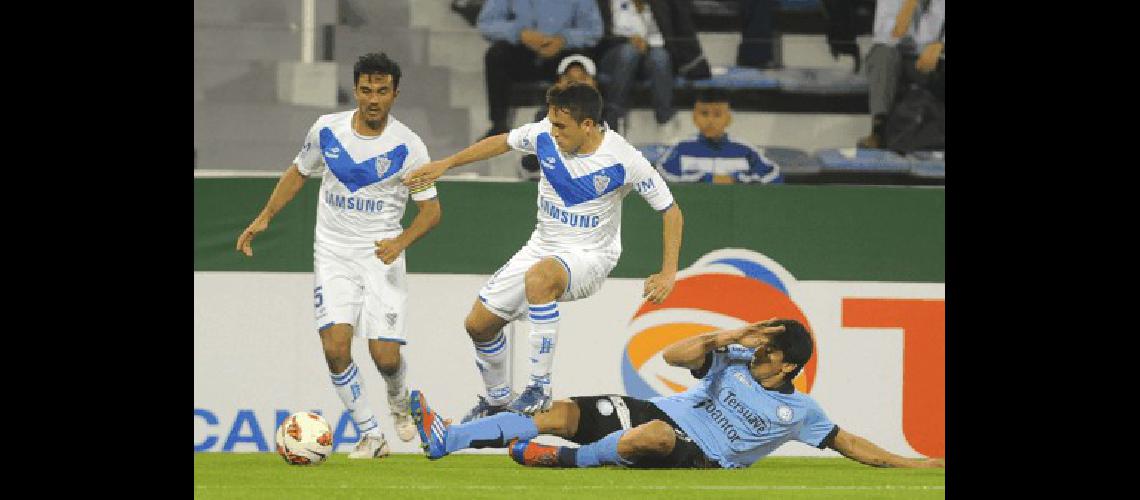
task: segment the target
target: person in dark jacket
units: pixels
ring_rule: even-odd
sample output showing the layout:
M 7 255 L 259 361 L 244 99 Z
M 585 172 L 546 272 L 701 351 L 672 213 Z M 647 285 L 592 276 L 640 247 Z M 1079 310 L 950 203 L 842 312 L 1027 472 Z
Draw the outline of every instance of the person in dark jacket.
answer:
M 675 112 L 672 105 L 674 75 L 679 75 L 689 79 L 702 79 L 711 77 L 709 66 L 703 55 L 691 17 L 689 3 L 679 0 L 597 0 L 604 27 L 604 35 L 595 52 L 599 67 L 598 79 L 605 99 L 604 120 L 614 125 L 625 116 L 630 91 L 637 76 L 650 78 L 656 123 L 661 124 L 669 123 Z
M 515 82 L 546 80 L 552 82 L 557 64 L 566 56 L 594 47 L 603 33 L 600 17 L 595 0 L 488 0 L 483 6 L 477 21 L 478 29 L 491 44 L 486 53 L 484 62 L 490 126 L 485 138 L 510 131 L 510 86 Z

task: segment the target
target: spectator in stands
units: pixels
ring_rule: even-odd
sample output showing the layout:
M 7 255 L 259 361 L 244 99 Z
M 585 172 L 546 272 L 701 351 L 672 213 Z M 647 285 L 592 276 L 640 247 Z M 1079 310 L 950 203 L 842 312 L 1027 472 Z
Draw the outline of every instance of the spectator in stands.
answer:
M 853 73 L 859 73 L 861 65 L 861 55 L 855 38 L 857 30 L 855 8 L 855 2 L 851 0 L 823 0 L 822 4 L 827 27 L 826 34 L 826 40 L 833 59 L 838 59 L 839 55 L 844 54 L 852 56 L 854 61 Z
M 896 103 L 897 88 L 901 85 L 916 83 L 927 85 L 936 84 L 941 89 L 940 82 L 928 82 L 928 77 L 942 64 L 945 32 L 945 0 L 877 0 L 876 4 L 872 43 L 866 59 L 869 89 L 869 110 L 872 116 L 872 134 L 857 141 L 858 148 L 882 148 L 883 130 L 887 116 Z
M 690 79 L 710 78 L 711 74 L 708 64 L 702 53 L 693 23 L 689 3 L 681 0 L 597 0 L 605 29 L 605 35 L 596 50 L 599 67 L 598 79 L 605 101 L 603 119 L 625 133 L 625 125 L 618 122 L 625 119 L 630 93 L 636 78 L 649 79 L 655 120 L 659 127 L 658 136 L 670 134 L 672 127 L 668 127 L 675 113 L 672 103 L 674 76 L 680 75 Z
M 485 56 L 485 69 L 489 114 L 492 125 L 486 136 L 498 135 L 509 131 L 511 124 L 509 118 L 509 99 L 512 82 L 533 81 L 551 78 L 559 61 L 573 51 L 587 49 L 595 45 L 603 33 L 602 22 L 595 0 L 487 0 L 478 17 L 478 28 L 492 44 Z
M 747 183 L 757 182 L 766 184 L 783 183 L 779 166 L 748 145 L 730 140 L 726 132 L 732 117 L 728 93 L 722 89 L 708 89 L 698 93 L 693 111 L 693 120 L 700 132 L 695 139 L 679 142 L 674 148 L 664 155 L 658 165 L 662 175 L 667 181 L 680 182 L 702 182 L 718 184 Z
M 562 59 L 558 65 L 555 85 L 563 86 L 576 82 L 584 83 L 597 89 L 596 73 L 597 74 L 596 66 L 592 59 L 582 54 L 573 54 Z M 535 154 L 526 154 L 521 160 L 522 175 L 524 179 L 536 181 L 540 179 L 539 165 Z M 536 113 L 534 121 L 538 122 L 544 119 L 548 112 L 548 106 L 541 106 Z M 608 126 L 603 122 L 604 128 Z
M 774 31 L 774 16 L 777 0 L 741 0 L 740 6 L 741 28 L 742 39 L 738 47 L 736 62 L 737 66 L 758 68 L 762 69 L 776 67 L 773 55 Z
M 555 85 L 565 85 L 575 82 L 582 82 L 598 90 L 596 77 L 597 73 L 596 63 L 589 57 L 582 54 L 571 54 L 560 61 L 557 67 L 555 79 Z M 539 107 L 535 115 L 535 122 L 540 121 L 547 116 L 548 107 L 544 105 Z

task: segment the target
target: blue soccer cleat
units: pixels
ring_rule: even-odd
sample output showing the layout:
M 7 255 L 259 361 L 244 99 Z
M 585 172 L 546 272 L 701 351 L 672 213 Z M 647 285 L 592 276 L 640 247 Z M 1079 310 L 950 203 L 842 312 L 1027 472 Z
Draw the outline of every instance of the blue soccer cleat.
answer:
M 461 423 L 467 423 L 474 420 L 490 416 L 506 410 L 507 409 L 506 405 L 490 405 L 487 399 L 480 395 L 476 406 L 473 408 L 462 418 Z
M 421 440 L 421 446 L 429 459 L 436 460 L 448 454 L 445 444 L 445 439 L 449 425 L 442 417 L 432 410 L 428 405 L 425 397 L 421 391 L 413 390 L 410 394 L 410 410 Z
M 517 398 L 508 405 L 507 409 L 513 412 L 531 416 L 538 412 L 548 410 L 552 405 L 553 401 L 550 384 L 530 384 L 521 392 Z

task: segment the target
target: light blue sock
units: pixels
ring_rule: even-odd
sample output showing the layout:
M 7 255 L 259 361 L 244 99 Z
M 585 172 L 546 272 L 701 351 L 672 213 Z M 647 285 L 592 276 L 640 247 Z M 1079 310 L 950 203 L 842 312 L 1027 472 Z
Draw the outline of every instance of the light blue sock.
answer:
M 598 441 L 578 448 L 576 458 L 576 463 L 577 467 L 592 467 L 609 464 L 629 465 L 633 462 L 623 459 L 618 453 L 618 442 L 620 438 L 627 430 L 624 429 L 615 431 Z
M 471 421 L 465 424 L 454 424 L 449 427 L 445 437 L 445 446 L 448 453 L 469 448 L 494 448 L 505 447 L 507 441 L 516 438 L 522 440 L 531 439 L 538 436 L 538 429 L 530 417 L 510 412 L 503 412 L 492 416 Z

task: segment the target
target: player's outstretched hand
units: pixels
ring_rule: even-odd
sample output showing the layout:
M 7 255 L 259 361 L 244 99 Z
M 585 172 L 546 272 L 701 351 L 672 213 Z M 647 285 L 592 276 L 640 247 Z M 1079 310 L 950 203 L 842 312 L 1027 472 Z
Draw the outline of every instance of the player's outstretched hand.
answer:
M 248 257 L 252 257 L 253 253 L 251 244 L 255 236 L 267 229 L 268 222 L 259 217 L 254 220 L 242 233 L 236 243 L 236 250 L 242 252 Z
M 767 341 L 764 335 L 772 335 L 784 331 L 784 326 L 780 325 L 774 325 L 774 322 L 780 318 L 770 318 L 770 319 L 752 324 L 744 328 L 740 339 L 738 343 L 748 348 L 756 348 L 763 344 Z
M 675 273 L 666 273 L 662 272 L 649 276 L 645 281 L 643 293 L 643 297 L 656 304 L 660 304 L 671 292 L 675 283 Z
M 375 255 L 379 258 L 386 264 L 392 264 L 399 256 L 404 249 L 406 247 L 395 239 L 387 239 L 383 240 L 375 241 Z
M 931 458 L 927 459 L 923 459 L 917 460 L 913 467 L 920 468 L 945 468 L 945 462 L 943 458 Z
M 413 190 L 418 190 L 423 189 L 429 186 L 445 172 L 449 168 L 446 162 L 441 160 L 428 163 L 410 172 L 402 182 Z

